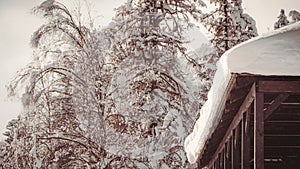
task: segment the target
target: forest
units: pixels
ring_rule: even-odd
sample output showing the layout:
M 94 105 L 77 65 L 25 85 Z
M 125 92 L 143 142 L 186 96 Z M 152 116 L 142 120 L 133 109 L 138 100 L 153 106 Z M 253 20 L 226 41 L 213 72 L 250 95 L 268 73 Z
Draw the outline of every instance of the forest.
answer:
M 80 11 L 71 9 L 61 2 L 53 0 L 47 0 L 32 9 L 33 14 L 43 17 L 45 21 L 33 34 L 30 42 L 33 52 L 31 62 L 24 68 L 19 71 L 8 86 L 8 90 L 11 97 L 20 96 L 24 108 L 17 119 L 12 119 L 7 125 L 7 130 L 4 134 L 6 138 L 4 142 L 0 142 L 0 168 L 6 169 L 25 168 L 99 168 L 103 169 L 124 168 L 166 169 L 171 168 L 197 168 L 196 164 L 189 164 L 183 148 L 184 139 L 192 129 L 199 115 L 199 110 L 207 99 L 207 94 L 210 88 L 218 59 L 227 51 L 234 46 L 257 36 L 257 32 L 255 22 L 251 16 L 243 12 L 242 0 L 212 0 L 210 5 L 215 5 L 211 11 L 204 10 L 208 4 L 200 0 L 128 0 L 117 8 L 114 17 L 109 26 L 99 28 L 94 26 L 92 16 L 87 12 L 87 18 L 83 19 Z M 187 47 L 188 39 L 183 35 L 200 24 L 212 35 L 209 44 L 200 45 L 198 50 L 189 51 Z M 286 21 L 281 18 L 275 28 L 287 25 Z

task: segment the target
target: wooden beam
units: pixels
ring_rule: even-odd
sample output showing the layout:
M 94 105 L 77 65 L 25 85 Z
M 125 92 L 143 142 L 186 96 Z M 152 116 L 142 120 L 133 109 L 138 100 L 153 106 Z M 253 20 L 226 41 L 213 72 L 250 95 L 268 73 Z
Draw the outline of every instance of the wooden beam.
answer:
M 286 109 L 282 109 L 282 107 L 281 107 L 275 111 L 274 114 L 271 119 L 273 120 L 271 121 L 300 121 L 300 110 Z M 270 121 L 269 119 L 268 121 Z
M 224 169 L 224 149 L 223 149 L 220 154 L 220 169 Z
M 286 122 L 278 123 L 272 123 L 268 122 L 266 123 L 265 124 L 265 133 L 269 134 L 273 134 L 280 135 L 289 134 L 293 135 L 300 134 L 300 129 L 299 131 L 300 125 L 300 123 L 299 122 L 295 123 L 284 123 Z
M 226 163 L 225 167 L 226 169 L 230 169 L 230 162 L 231 164 L 230 157 L 230 142 L 227 142 L 225 145 L 225 151 L 226 149 L 225 154 L 225 159 Z
M 267 120 L 272 114 L 281 104 L 282 102 L 288 98 L 289 94 L 287 93 L 283 93 L 279 94 L 269 106 L 264 112 L 264 119 Z
M 293 147 L 291 148 L 285 147 L 281 147 L 275 146 L 277 147 L 268 147 L 270 148 L 266 147 L 265 150 L 265 156 L 292 156 L 299 155 L 300 153 L 300 148 Z
M 240 99 L 244 99 L 244 98 L 248 93 L 247 89 L 246 91 L 245 88 L 240 88 L 242 89 L 235 89 L 232 91 L 231 92 L 228 98 L 228 99 L 230 103 L 230 104 L 240 100 Z
M 230 138 L 229 137 L 228 146 L 228 159 L 229 165 L 228 169 L 232 169 L 233 165 L 232 157 L 232 153 L 233 145 L 232 147 L 233 143 L 233 139 L 232 134 Z
M 243 113 L 247 111 L 252 103 L 253 103 L 253 101 L 255 97 L 256 88 L 256 84 L 254 82 L 249 92 L 244 100 L 243 104 L 241 105 L 239 110 L 237 114 L 237 116 L 238 114 L 240 118 L 239 119 L 241 120 Z
M 276 145 L 278 146 L 265 146 L 265 149 L 276 149 L 274 148 L 282 149 L 286 149 L 284 148 L 289 149 L 300 149 L 300 145 L 298 146 L 280 146 Z
M 254 110 L 254 169 L 264 169 L 264 94 L 259 92 L 256 93 L 256 94 Z
M 216 162 L 217 166 L 216 165 L 216 169 L 220 169 L 220 165 L 221 167 L 220 162 L 220 156 L 219 156 Z
M 245 76 L 244 76 L 240 74 L 238 74 L 236 81 L 237 87 L 240 88 L 250 87 L 253 83 L 255 79 L 255 77 Z
M 255 93 L 256 87 L 255 83 L 254 83 L 251 88 L 244 101 L 240 107 L 239 111 L 237 113 L 231 123 L 227 130 L 226 134 L 225 135 L 220 143 L 210 162 L 210 166 L 212 166 L 214 161 L 217 159 L 218 155 L 222 150 L 224 147 L 226 142 L 231 138 L 232 130 L 237 127 L 237 126 L 240 122 L 242 120 L 243 114 L 251 105 L 252 104 L 255 97 Z
M 222 152 L 223 154 L 223 169 L 226 169 L 227 164 L 226 153 L 226 146 L 225 146 Z
M 250 126 L 250 107 L 244 115 L 243 114 L 242 127 L 242 138 L 241 149 L 242 147 L 241 154 L 241 169 L 250 169 L 250 152 L 251 138 L 250 131 L 248 131 Z
M 236 130 L 234 128 L 232 131 L 231 138 L 232 142 L 231 140 L 231 169 L 235 169 L 235 147 L 236 133 L 235 135 Z
M 221 112 L 225 110 L 226 99 L 229 95 L 230 91 L 234 88 L 236 84 L 236 80 L 237 74 L 232 74 L 232 75 L 229 81 L 225 91 L 225 97 L 222 97 L 222 98 L 219 105 L 218 104 L 217 111 L 220 112 Z M 206 166 L 210 166 L 211 169 L 212 165 L 210 162 L 212 162 L 211 157 L 212 156 L 207 156 L 206 151 L 208 149 L 206 149 L 209 144 L 211 140 L 206 140 L 205 145 L 204 143 L 204 148 L 202 149 L 198 158 L 198 166 L 202 167 Z M 203 158 L 205 158 L 206 155 L 206 158 L 209 158 L 209 160 L 205 159 L 204 161 Z
M 300 81 L 259 81 L 258 84 L 258 92 L 276 93 L 300 93 Z
M 285 137 L 279 136 L 265 136 L 264 142 L 265 140 L 265 146 L 288 146 L 286 147 L 293 146 L 300 146 L 300 137 L 298 136 L 283 136 Z
M 233 112 L 234 113 L 236 113 L 239 109 L 240 105 L 242 104 L 244 100 L 240 99 L 241 100 L 237 100 L 234 102 L 227 101 L 226 104 L 225 109 L 225 113 L 229 114 Z
M 241 155 L 241 132 L 242 126 L 241 128 L 242 120 L 236 128 L 235 131 L 234 148 L 234 152 L 233 157 L 234 157 L 233 161 L 234 169 L 240 169 L 241 167 L 241 158 L 242 160 Z

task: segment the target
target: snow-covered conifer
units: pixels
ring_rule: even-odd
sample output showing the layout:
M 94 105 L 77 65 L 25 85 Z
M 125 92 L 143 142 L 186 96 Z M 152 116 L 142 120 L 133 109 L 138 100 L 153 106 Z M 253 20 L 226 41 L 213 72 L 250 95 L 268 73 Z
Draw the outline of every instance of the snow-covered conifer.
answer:
M 291 10 L 289 13 L 289 17 L 293 18 L 292 19 L 292 22 L 296 22 L 300 21 L 300 13 L 296 10 Z
M 277 20 L 279 21 L 275 22 L 274 27 L 274 29 L 277 29 L 285 26 L 289 24 L 289 22 L 286 15 L 285 16 L 285 12 L 284 9 L 281 9 L 280 14 L 277 18 L 279 19 Z
M 24 124 L 20 119 L 20 117 L 17 118 L 19 119 L 13 119 L 9 121 L 6 127 L 7 131 L 3 133 L 6 138 L 4 143 L 2 146 L 3 155 L 2 158 L 2 162 L 1 164 L 3 168 L 29 168 L 33 167 L 32 162 L 33 164 L 33 159 L 29 156 L 27 155 L 30 149 L 31 142 L 31 138 L 27 137 L 24 137 L 26 132 L 30 135 L 30 131 L 26 131 Z
M 217 50 L 219 57 L 226 51 L 236 45 L 253 37 L 257 36 L 256 24 L 252 17 L 247 14 L 243 12 L 242 4 L 242 0 L 212 0 L 211 3 L 213 3 L 216 8 L 202 19 L 203 24 L 213 36 L 210 40 L 213 45 Z
M 201 79 L 197 74 L 201 66 L 196 60 L 187 53 L 184 44 L 186 40 L 182 34 L 194 25 L 190 22 L 193 18 L 198 19 L 202 17 L 202 13 L 198 7 L 205 5 L 200 1 L 179 1 L 175 0 L 165 1 L 133 0 L 135 1 L 129 1 L 117 9 L 117 13 L 113 21 L 105 31 L 107 36 L 110 37 L 111 47 L 110 58 L 118 65 L 112 79 L 111 84 L 110 92 L 111 105 L 105 115 L 109 125 L 106 129 L 117 131 L 114 135 L 118 136 L 114 143 L 123 144 L 122 148 L 111 143 L 110 148 L 125 157 L 132 159 L 141 158 L 140 163 L 148 164 L 153 168 L 169 167 L 174 168 L 178 167 L 181 168 L 187 167 L 186 158 L 183 152 L 183 140 L 187 132 L 193 124 L 199 107 L 199 89 L 202 84 Z M 189 77 L 187 71 L 186 66 L 191 67 Z M 195 82 L 194 84 L 190 82 L 190 78 L 194 78 Z M 119 165 L 124 165 L 121 161 Z
M 3 169 L 3 165 L 4 155 L 6 153 L 5 146 L 5 142 L 1 141 L 0 142 L 0 168 Z

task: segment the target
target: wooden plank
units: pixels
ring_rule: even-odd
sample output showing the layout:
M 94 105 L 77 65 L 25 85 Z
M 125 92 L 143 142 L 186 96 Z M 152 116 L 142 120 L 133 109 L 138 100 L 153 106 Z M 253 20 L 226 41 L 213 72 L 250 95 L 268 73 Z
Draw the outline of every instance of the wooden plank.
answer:
M 242 124 L 241 128 L 242 126 L 241 139 L 241 146 L 242 144 L 241 149 L 241 169 L 245 169 L 245 164 L 246 162 L 244 157 L 245 151 L 245 137 L 246 139 L 245 132 L 245 127 L 246 129 L 245 125 L 246 127 L 245 123 L 246 125 L 245 121 L 246 117 L 246 113 L 244 113 L 243 116 L 242 120 Z
M 289 94 L 285 93 L 282 93 L 278 95 L 274 100 L 268 107 L 264 112 L 264 119 L 267 120 L 272 114 L 281 104 L 282 102 L 288 98 Z
M 268 134 L 274 134 L 279 135 L 292 134 L 297 135 L 295 134 L 300 134 L 300 123 L 296 122 L 298 123 L 271 123 L 269 122 L 265 124 L 265 133 Z
M 255 93 L 256 87 L 255 83 L 254 83 L 251 88 L 244 101 L 240 107 L 239 110 L 235 116 L 227 130 L 226 134 L 225 135 L 219 145 L 216 151 L 212 157 L 210 164 L 212 167 L 213 162 L 217 159 L 218 155 L 220 152 L 224 147 L 226 142 L 228 142 L 228 141 L 232 135 L 231 134 L 233 129 L 237 127 L 237 126 L 240 122 L 243 116 L 243 114 L 251 105 L 252 104 L 255 97 Z
M 241 123 L 243 122 L 240 122 L 236 128 L 235 131 L 234 148 L 233 157 L 234 157 L 233 161 L 234 169 L 240 169 L 241 167 Z
M 222 152 L 223 152 L 223 169 L 226 169 L 227 165 L 226 151 L 226 143 L 225 146 Z
M 230 150 L 229 152 L 230 149 L 229 147 L 230 143 L 228 141 L 225 145 L 225 159 L 224 157 L 225 161 L 225 169 L 230 169 L 230 163 L 229 158 L 230 160 L 229 155 Z
M 300 148 L 293 147 L 291 148 L 285 147 L 281 147 L 275 146 L 277 147 L 266 147 L 265 150 L 265 156 L 292 156 L 299 155 L 300 153 Z
M 250 152 L 251 136 L 249 131 L 246 130 L 249 130 L 250 117 L 250 110 L 249 108 L 243 116 L 242 125 L 242 139 L 241 143 L 242 147 L 241 154 L 241 169 L 250 169 Z
M 300 94 L 295 94 L 297 95 L 290 95 L 289 98 L 284 102 L 289 103 L 300 103 Z
M 248 93 L 247 89 L 246 91 L 245 88 L 240 88 L 242 89 L 234 89 L 230 94 L 228 98 L 228 101 L 231 103 L 229 104 L 239 101 L 241 99 L 243 99 Z
M 216 151 L 212 157 L 211 161 L 210 163 L 212 167 L 213 162 L 217 159 L 218 155 L 222 150 L 224 147 L 226 142 L 228 142 L 228 141 L 231 136 L 232 131 L 240 122 L 243 116 L 243 114 L 250 106 L 253 102 L 255 95 L 255 87 L 256 89 L 255 83 L 254 83 L 251 88 L 244 101 L 240 107 L 239 111 L 237 113 L 231 123 L 227 130 L 227 131 L 219 145 Z
M 257 95 L 256 96 L 254 110 L 254 169 L 264 169 L 264 94 L 259 92 L 255 94 Z
M 300 136 L 282 136 L 272 135 L 274 136 L 267 135 L 269 136 L 265 136 L 264 141 L 265 142 L 265 146 L 288 146 L 286 147 L 293 146 L 300 146 Z
M 236 134 L 235 135 L 236 131 L 237 130 L 233 129 L 232 132 L 231 136 L 232 135 L 231 139 L 232 137 L 231 146 L 231 162 L 232 166 L 231 164 L 231 169 L 235 169 L 235 161 L 236 163 L 235 158 L 235 148 Z
M 236 112 L 240 109 L 239 108 L 243 102 L 245 100 L 239 99 L 241 100 L 238 100 L 235 102 L 230 103 L 228 100 L 226 103 L 225 110 L 226 111 L 224 112 L 229 114 L 233 112 L 235 113 Z
M 237 74 L 232 74 L 232 75 L 229 81 L 225 91 L 224 98 L 223 96 L 217 109 L 218 112 L 222 112 L 225 109 L 226 99 L 229 95 L 230 91 L 234 88 L 236 84 L 236 80 Z M 199 163 L 198 163 L 200 167 L 211 166 L 208 168 L 210 168 L 214 165 L 211 162 L 213 161 L 211 156 L 207 156 L 206 151 L 207 153 L 207 149 L 206 148 L 209 144 L 211 140 L 207 140 L 205 144 L 203 149 L 202 149 L 198 158 Z M 212 137 L 211 139 L 213 139 Z M 210 160 L 207 160 L 208 159 Z
M 246 75 L 246 76 L 239 74 L 238 75 L 236 81 L 237 87 L 240 88 L 250 87 L 253 83 L 255 79 L 255 77 L 251 77 Z
M 228 169 L 232 169 L 232 164 L 233 166 L 232 159 L 232 147 L 233 149 L 232 145 L 233 139 L 232 134 L 230 138 L 229 137 L 228 148 L 228 157 L 229 165 Z
M 216 162 L 217 162 L 217 164 L 216 169 L 220 169 L 220 156 L 219 156 Z
M 258 92 L 262 92 L 273 93 L 273 92 L 278 93 L 300 93 L 300 81 L 259 81 L 258 86 Z
M 269 118 L 268 121 L 300 121 L 300 110 L 286 109 L 282 109 L 280 106 L 280 108 L 276 110 L 272 116 L 272 117 Z
M 253 101 L 255 97 L 256 85 L 254 82 L 249 92 L 244 100 L 243 104 L 241 105 L 239 110 L 237 114 L 241 117 L 238 118 L 241 120 L 243 113 L 248 110 L 248 109 L 253 102 Z
M 220 154 L 220 169 L 224 169 L 224 149 L 223 149 Z

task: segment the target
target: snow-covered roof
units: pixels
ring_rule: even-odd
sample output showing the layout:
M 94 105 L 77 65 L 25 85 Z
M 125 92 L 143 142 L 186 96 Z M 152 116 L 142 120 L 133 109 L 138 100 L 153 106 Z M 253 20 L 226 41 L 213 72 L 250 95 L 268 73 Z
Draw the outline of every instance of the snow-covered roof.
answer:
M 232 78 L 232 74 L 240 73 L 244 73 L 256 75 L 293 76 L 300 76 L 300 22 L 298 22 L 275 31 L 252 39 L 233 48 L 224 54 L 218 63 L 218 69 L 214 78 L 212 87 L 208 94 L 208 99 L 200 111 L 200 117 L 197 121 L 191 134 L 186 138 L 184 147 L 187 154 L 188 159 L 190 163 L 195 163 L 197 160 L 201 151 L 204 146 L 206 141 L 215 130 L 222 115 L 222 111 L 217 111 L 223 109 L 224 105 L 219 104 L 225 99 L 225 93 Z

